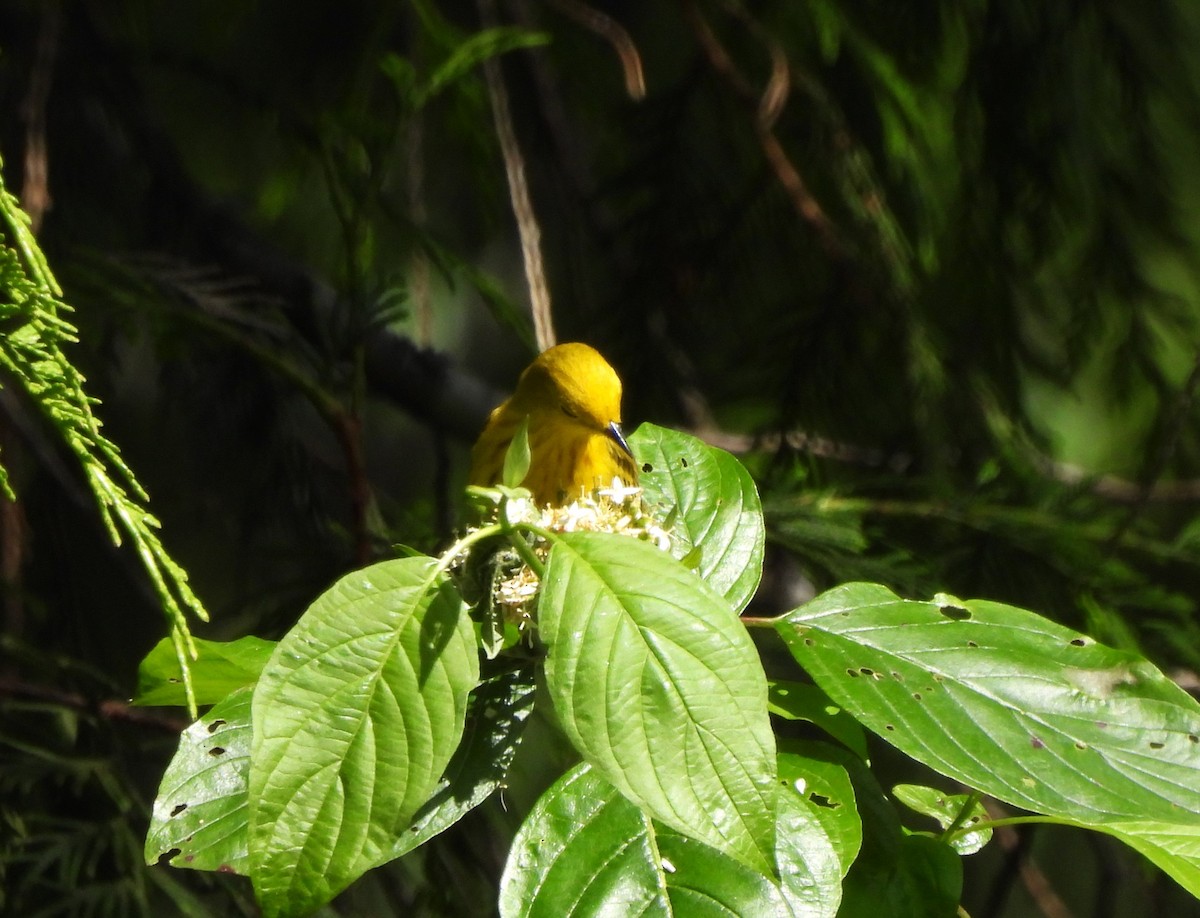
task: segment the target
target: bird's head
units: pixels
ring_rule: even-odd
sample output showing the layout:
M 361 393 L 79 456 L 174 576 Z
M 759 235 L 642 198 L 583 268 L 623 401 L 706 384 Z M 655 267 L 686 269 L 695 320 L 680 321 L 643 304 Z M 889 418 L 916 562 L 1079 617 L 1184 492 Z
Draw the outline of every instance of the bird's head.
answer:
M 513 401 L 535 418 L 547 419 L 556 417 L 602 432 L 620 422 L 621 382 L 615 371 L 595 349 L 583 343 L 566 343 L 547 349 L 532 362 L 521 375 Z

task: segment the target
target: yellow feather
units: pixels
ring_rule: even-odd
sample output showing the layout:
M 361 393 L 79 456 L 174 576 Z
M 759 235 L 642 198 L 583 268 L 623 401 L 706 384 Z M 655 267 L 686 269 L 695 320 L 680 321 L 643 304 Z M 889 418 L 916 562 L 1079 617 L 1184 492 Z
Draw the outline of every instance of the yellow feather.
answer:
M 596 350 L 582 343 L 567 343 L 546 350 L 522 372 L 514 394 L 492 412 L 473 449 L 470 484 L 487 485 L 499 483 L 506 451 L 522 421 L 527 418 L 531 460 L 523 486 L 531 491 L 537 504 L 563 504 L 612 483 L 614 478 L 631 487 L 637 484 L 637 468 L 619 431 L 622 385 L 615 371 Z

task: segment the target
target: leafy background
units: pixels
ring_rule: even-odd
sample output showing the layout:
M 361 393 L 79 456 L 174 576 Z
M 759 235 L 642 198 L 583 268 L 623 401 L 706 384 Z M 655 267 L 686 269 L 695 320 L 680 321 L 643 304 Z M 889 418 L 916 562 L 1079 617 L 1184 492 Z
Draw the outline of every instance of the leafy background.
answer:
M 1200 669 L 1197 386 L 1200 382 L 1196 244 L 1199 11 L 1184 0 L 1050 4 L 1021 0 L 897 4 L 823 1 L 606 3 L 607 20 L 580 2 L 294 4 L 271 0 L 181 5 L 12 1 L 0 13 L 0 145 L 6 182 L 29 211 L 82 334 L 68 354 L 84 372 L 108 434 L 148 488 L 165 540 L 213 616 L 205 638 L 279 637 L 313 598 L 344 572 L 403 543 L 433 552 L 457 526 L 466 450 L 484 416 L 531 354 L 523 267 L 482 58 L 505 49 L 501 69 L 538 224 L 558 337 L 596 343 L 624 376 L 627 427 L 646 419 L 691 430 L 741 454 L 756 477 L 767 516 L 768 580 L 749 611 L 774 614 L 842 581 L 866 578 L 918 599 L 943 591 L 1028 607 L 1118 648 L 1140 650 L 1193 692 Z M 149 804 L 184 720 L 178 709 L 130 709 L 137 661 L 163 636 L 159 600 L 131 552 L 111 548 L 84 482 L 48 427 L 5 377 L 0 395 L 0 448 L 19 502 L 0 504 L 0 863 L 8 909 L 128 914 L 252 912 L 247 884 L 233 878 L 139 866 Z M 1107 839 L 1045 829 L 1004 834 L 964 863 L 971 915 L 1188 913 L 1177 891 Z M 524 811 L 558 773 L 521 771 L 499 804 L 350 890 L 334 909 L 458 914 L 493 900 L 508 843 Z M 897 781 L 922 782 L 910 763 L 873 747 L 873 761 Z M 526 745 L 551 742 L 534 714 Z

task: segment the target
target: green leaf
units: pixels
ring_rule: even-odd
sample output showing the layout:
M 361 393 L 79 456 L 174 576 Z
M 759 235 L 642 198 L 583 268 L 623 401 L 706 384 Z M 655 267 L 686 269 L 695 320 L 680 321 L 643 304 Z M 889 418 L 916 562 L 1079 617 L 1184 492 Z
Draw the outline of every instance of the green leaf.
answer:
M 778 839 L 776 857 L 782 893 L 793 914 L 810 918 L 832 918 L 837 914 L 841 899 L 841 882 L 844 874 L 843 863 L 836 846 L 825 827 L 826 823 L 820 807 L 809 796 L 807 783 L 800 783 L 793 768 L 792 756 L 780 756 L 780 788 L 777 801 Z
M 1195 823 L 1175 823 L 1134 820 L 1101 825 L 1096 828 L 1121 840 L 1136 850 L 1174 879 L 1194 896 L 1200 899 L 1200 826 Z
M 512 50 L 549 44 L 549 36 L 544 33 L 533 32 L 512 27 L 496 27 L 478 32 L 457 43 L 449 57 L 438 66 L 425 84 L 416 101 L 417 106 L 422 105 L 449 85 L 460 79 L 477 66 L 487 60 Z
M 761 505 L 752 477 L 735 457 L 688 434 L 643 423 L 628 440 L 641 468 L 639 479 L 648 505 L 662 507 L 662 516 L 675 511 L 671 552 L 679 560 L 700 548 L 697 573 L 729 601 L 736 613 L 744 609 L 757 588 L 762 574 L 765 534 Z
M 842 743 L 865 760 L 868 756 L 868 752 L 865 733 L 859 723 L 842 709 L 836 706 L 826 694 L 814 685 L 782 680 L 770 680 L 769 685 L 769 709 L 772 713 L 790 720 L 802 720 L 812 723 Z
M 781 829 L 778 863 L 783 889 L 770 878 L 718 850 L 652 821 L 585 762 L 560 779 L 537 803 L 515 838 L 501 885 L 501 916 L 671 914 L 696 918 L 773 918 L 780 915 L 833 916 L 836 912 L 841 879 L 829 841 L 800 796 L 790 787 L 781 787 L 776 798 Z
M 893 796 L 912 810 L 935 819 L 944 831 L 954 824 L 963 830 L 990 818 L 981 803 L 965 794 L 946 794 L 935 788 L 921 785 L 901 784 L 892 788 Z M 946 840 L 959 855 L 967 855 L 975 853 L 983 848 L 992 837 L 992 829 L 985 828 L 981 830 L 957 834 Z
M 853 786 L 847 771 L 825 752 L 833 747 L 825 743 L 788 741 L 780 745 L 785 749 L 778 757 L 779 781 L 804 800 L 809 813 L 820 825 L 836 860 L 839 880 L 847 874 L 858 855 L 863 839 L 863 827 L 858 810 Z
M 276 643 L 248 635 L 232 642 L 219 642 L 200 639 L 194 640 L 199 656 L 190 665 L 197 705 L 215 704 L 237 689 L 256 682 L 274 649 Z M 187 701 L 180 669 L 173 642 L 163 638 L 140 663 L 138 673 L 138 690 L 133 703 L 140 705 L 185 705 Z
M 247 865 L 247 783 L 252 735 L 251 724 L 251 686 L 239 689 L 213 707 L 210 712 L 190 726 L 180 737 L 180 744 L 163 777 L 154 805 L 144 851 L 146 863 L 168 862 L 175 867 L 245 874 Z
M 430 800 L 419 810 L 408 829 L 404 830 L 378 863 L 383 863 L 407 853 L 448 828 L 502 787 L 522 736 L 526 721 L 534 706 L 535 682 L 531 668 L 499 674 L 481 683 L 470 696 L 463 739 Z
M 321 905 L 393 850 L 396 838 L 432 794 L 462 735 L 468 694 L 478 681 L 478 662 L 473 633 L 458 593 L 432 559 L 407 558 L 383 562 L 345 576 L 318 599 L 279 645 L 258 683 L 253 700 L 254 736 L 250 777 L 250 859 L 256 892 L 266 915 L 302 913 Z
M 672 913 L 689 918 L 737 918 L 785 916 L 792 913 L 778 885 L 758 871 L 752 870 L 714 848 L 668 829 L 656 826 L 655 840 L 660 857 Z
M 587 765 L 581 763 L 557 781 L 535 804 L 513 841 L 500 886 L 499 908 L 502 918 L 564 918 L 575 915 L 672 915 L 648 817 Z
M 509 488 L 516 488 L 523 482 L 529 470 L 531 462 L 531 450 L 528 433 L 528 420 L 526 416 L 518 427 L 506 451 L 503 465 L 502 478 L 502 484 Z
M 1031 613 L 992 602 L 915 602 L 901 600 L 881 585 L 853 584 L 834 589 L 781 619 L 777 627 L 797 660 L 827 693 L 865 725 L 914 758 L 948 776 L 1009 803 L 1042 813 L 1091 824 L 1133 819 L 1191 822 L 1200 811 L 1200 706 L 1150 664 L 1133 654 L 1108 648 Z
M 754 644 L 726 602 L 691 572 L 652 545 L 608 533 L 570 533 L 556 540 L 548 561 L 539 602 L 539 628 L 548 649 L 545 678 L 563 729 L 583 756 L 631 800 L 670 827 L 721 850 L 758 871 L 770 872 L 774 849 L 774 740 L 766 708 L 766 682 Z

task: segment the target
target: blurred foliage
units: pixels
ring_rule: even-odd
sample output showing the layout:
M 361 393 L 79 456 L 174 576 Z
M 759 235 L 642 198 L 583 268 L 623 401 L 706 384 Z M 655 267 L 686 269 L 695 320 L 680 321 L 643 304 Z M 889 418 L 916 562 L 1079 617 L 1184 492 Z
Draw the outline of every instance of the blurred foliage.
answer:
M 401 543 L 432 551 L 453 530 L 472 426 L 491 406 L 484 387 L 458 387 L 460 370 L 503 391 L 529 356 L 523 269 L 481 60 L 499 57 L 538 221 L 559 338 L 594 342 L 624 375 L 628 427 L 643 419 L 690 428 L 742 453 L 762 489 L 773 561 L 756 612 L 781 611 L 844 579 L 873 579 L 920 598 L 941 590 L 1029 607 L 1118 646 L 1135 646 L 1185 680 L 1200 670 L 1200 542 L 1193 516 L 1200 496 L 1198 182 L 1192 154 L 1200 132 L 1199 11 L 1185 0 L 1075 3 L 690 0 L 678 3 L 500 2 L 486 30 L 477 5 L 456 0 L 313 5 L 221 0 L 200 5 L 11 1 L 0 8 L 0 133 L 6 183 L 32 214 L 81 336 L 67 354 L 105 405 L 106 430 L 149 492 L 167 544 L 214 615 L 206 637 L 278 636 L 336 575 Z M 0 854 L 10 906 L 25 914 L 152 914 L 165 900 L 181 911 L 233 913 L 248 901 L 244 885 L 185 890 L 130 856 L 170 748 L 160 723 L 124 719 L 137 661 L 161 636 L 161 609 L 131 553 L 110 547 L 81 478 L 5 379 L 0 442 L 17 501 L 1 513 L 4 642 L 0 651 Z M 403 863 L 349 896 L 374 915 L 400 903 L 450 915 L 494 886 L 512 816 L 496 811 L 484 827 Z M 1061 889 L 1080 915 L 1143 898 L 1170 914 L 1170 890 L 1134 870 L 1117 895 L 1103 883 Z M 973 916 L 1022 907 L 1011 869 L 991 860 L 976 869 L 993 884 Z M 375 358 L 380 341 L 409 347 L 416 371 L 386 385 Z M 518 811 L 549 778 L 530 774 L 509 795 Z M 63 889 L 95 890 L 53 911 Z M 640 68 L 645 98 L 626 88 Z

